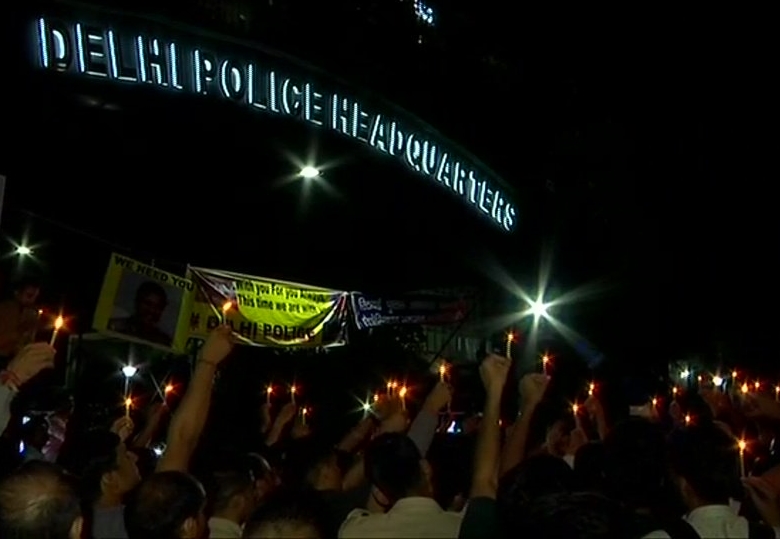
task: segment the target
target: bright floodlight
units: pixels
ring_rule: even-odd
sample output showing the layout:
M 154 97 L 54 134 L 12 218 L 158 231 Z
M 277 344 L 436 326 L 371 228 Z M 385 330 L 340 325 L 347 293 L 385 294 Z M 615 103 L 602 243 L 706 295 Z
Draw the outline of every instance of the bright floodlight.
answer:
M 368 412 L 371 411 L 372 406 L 368 403 L 363 403 L 362 408 L 364 412 Z
M 720 387 L 723 383 L 724 381 L 722 377 L 718 376 L 714 376 L 712 380 L 713 383 L 715 387 Z
M 137 369 L 136 367 L 131 365 L 128 365 L 124 367 L 123 366 L 122 371 L 123 375 L 127 378 L 131 378 L 137 373 Z
M 15 253 L 16 255 L 21 256 L 28 256 L 32 254 L 32 249 L 26 246 L 22 245 L 16 248 Z
M 540 301 L 533 301 L 530 306 L 530 311 L 532 315 L 536 318 L 545 317 L 547 316 L 547 305 Z
M 304 166 L 300 172 L 300 176 L 307 179 L 312 179 L 317 177 L 320 175 L 320 171 L 316 168 L 311 166 Z
M 680 372 L 680 378 L 685 379 L 689 378 L 691 373 L 690 372 L 688 369 L 686 369 Z

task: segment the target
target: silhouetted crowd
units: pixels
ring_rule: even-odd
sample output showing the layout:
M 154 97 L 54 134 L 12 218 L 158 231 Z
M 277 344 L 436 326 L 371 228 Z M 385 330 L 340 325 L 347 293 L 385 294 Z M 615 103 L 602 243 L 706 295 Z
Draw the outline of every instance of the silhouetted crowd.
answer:
M 293 401 L 282 406 L 274 416 L 270 405 L 263 406 L 262 440 L 251 454 L 220 447 L 196 454 L 210 410 L 214 377 L 235 346 L 229 326 L 216 328 L 202 346 L 188 386 L 174 411 L 162 402 L 151 406 L 137 424 L 125 413 L 101 428 L 80 426 L 72 420 L 73 402 L 66 398 L 49 414 L 29 415 L 13 405 L 19 390 L 40 372 L 54 366 L 55 350 L 47 343 L 19 344 L 26 320 L 23 311 L 29 290 L 21 289 L 13 299 L 20 310 L 15 320 L 13 304 L 0 305 L 0 338 L 10 357 L 0 377 L 0 428 L 3 443 L 15 451 L 2 454 L 0 486 L 0 539 L 70 539 L 333 538 L 483 538 L 498 537 L 594 538 L 767 538 L 780 536 L 780 467 L 774 456 L 775 427 L 780 419 L 780 402 L 759 392 L 737 395 L 706 386 L 691 396 L 701 404 L 695 415 L 683 414 L 676 398 L 642 407 L 630 419 L 611 424 L 596 392 L 577 408 L 552 397 L 547 374 L 526 374 L 514 388 L 507 385 L 511 360 L 491 354 L 479 365 L 485 396 L 482 412 L 464 420 L 462 435 L 447 435 L 452 388 L 444 379 L 435 384 L 412 419 L 403 398 L 380 394 L 361 420 L 334 445 L 332 433 L 315 433 Z M 519 413 L 513 423 L 501 421 L 502 399 L 517 397 Z M 165 448 L 150 445 L 164 424 L 167 428 Z

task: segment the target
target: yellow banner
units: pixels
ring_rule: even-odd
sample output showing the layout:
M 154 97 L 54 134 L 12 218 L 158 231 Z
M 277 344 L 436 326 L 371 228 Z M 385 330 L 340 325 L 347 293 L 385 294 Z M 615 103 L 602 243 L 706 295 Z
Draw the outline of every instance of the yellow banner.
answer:
M 262 346 L 295 346 L 318 347 L 344 344 L 348 307 L 348 292 L 332 290 L 212 269 L 190 268 L 189 277 L 196 286 L 196 293 L 192 295 L 188 333 L 190 337 L 203 338 L 216 326 L 225 319 L 243 343 Z M 225 315 L 222 307 L 230 301 L 230 307 Z
M 115 334 L 121 337 L 144 342 L 161 347 L 182 349 L 180 323 L 188 319 L 193 287 L 192 282 L 184 278 L 118 254 L 113 253 L 109 262 L 94 317 L 93 326 L 97 331 Z

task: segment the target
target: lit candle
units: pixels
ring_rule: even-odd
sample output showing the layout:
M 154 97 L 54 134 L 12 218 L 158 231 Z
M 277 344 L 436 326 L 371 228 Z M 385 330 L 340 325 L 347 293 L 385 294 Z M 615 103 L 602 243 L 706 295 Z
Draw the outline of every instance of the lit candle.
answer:
M 130 417 L 130 411 L 132 404 L 133 403 L 132 398 L 128 397 L 129 398 L 126 398 L 124 403 L 125 405 L 125 417 L 128 418 Z
M 653 407 L 657 407 L 658 401 L 659 400 L 655 397 L 654 397 L 651 402 Z
M 228 300 L 222 306 L 222 322 L 223 324 L 227 324 L 227 316 L 232 307 L 232 302 Z
M 594 382 L 591 382 L 589 385 L 588 394 L 589 396 L 593 396 L 595 391 L 595 387 L 596 387 Z
M 301 422 L 305 427 L 307 418 L 308 410 L 305 406 L 301 411 Z
M 392 384 L 392 382 L 388 382 L 386 385 L 386 396 L 389 397 L 391 396 Z
M 447 372 L 447 367 L 445 363 L 442 363 L 439 368 L 439 375 L 440 383 L 445 383 L 445 380 Z
M 775 395 L 776 401 L 780 401 L 780 386 L 775 386 Z
M 269 405 L 271 404 L 271 397 L 273 392 L 273 388 L 270 384 L 266 389 L 266 404 Z
M 378 393 L 374 393 L 373 398 L 373 402 L 378 402 L 380 397 Z
M 514 336 L 512 332 L 507 333 L 506 345 L 505 356 L 509 359 L 511 359 L 511 346 L 514 339 Z
M 747 444 L 743 438 L 738 441 L 739 454 L 739 458 L 740 474 L 741 478 L 746 476 L 745 469 L 745 461 L 744 456 Z
M 165 396 L 166 395 L 167 395 L 173 391 L 174 390 L 174 386 L 171 384 L 167 384 L 164 389 Z
M 678 389 L 675 385 L 672 389 L 673 400 L 674 399 L 675 401 L 678 394 Z
M 49 345 L 53 347 L 55 343 L 59 330 L 64 326 L 64 320 L 62 316 L 58 316 L 55 321 L 54 325 L 54 329 L 51 336 Z
M 743 395 L 748 393 L 749 391 L 749 387 L 747 383 L 745 383 L 747 382 L 743 383 L 741 387 L 741 391 Z
M 400 388 L 399 394 L 401 401 L 403 410 L 406 410 L 406 402 L 405 398 L 407 393 L 407 388 L 404 386 Z
M 548 364 L 550 360 L 549 356 L 545 353 L 542 358 L 542 365 L 543 373 L 544 375 L 548 375 Z
M 579 410 L 579 405 L 575 402 L 572 406 L 572 411 L 575 421 L 575 425 L 577 429 L 581 429 L 581 423 L 580 418 L 578 414 Z
M 760 388 L 760 381 L 757 380 L 754 384 L 755 389 L 757 392 Z
M 686 426 L 691 424 L 692 419 L 690 414 L 686 414 L 684 418 L 684 419 Z
M 291 401 L 294 406 L 296 403 L 296 399 L 295 394 L 296 396 L 297 389 L 295 385 L 292 385 L 290 388 Z
M 398 383 L 395 381 L 394 380 L 391 384 L 391 395 L 394 396 L 395 396 L 396 392 L 396 390 L 398 387 Z

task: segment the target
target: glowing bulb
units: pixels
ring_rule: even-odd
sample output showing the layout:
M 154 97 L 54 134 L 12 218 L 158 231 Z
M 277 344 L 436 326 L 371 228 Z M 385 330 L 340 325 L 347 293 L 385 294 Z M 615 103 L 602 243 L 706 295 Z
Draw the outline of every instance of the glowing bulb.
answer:
M 691 374 L 689 370 L 687 369 L 686 369 L 680 372 L 680 378 L 685 379 L 687 379 L 690 375 Z
M 23 245 L 21 245 L 16 248 L 15 253 L 16 255 L 24 257 L 25 256 L 30 256 L 32 253 L 32 249 L 27 246 Z
M 320 171 L 316 167 L 310 166 L 304 166 L 300 172 L 300 176 L 306 179 L 312 179 L 317 177 L 320 175 Z
M 62 316 L 58 316 L 55 321 L 54 325 L 54 329 L 56 330 L 60 330 L 64 324 L 64 320 Z
M 126 378 L 132 378 L 136 374 L 138 369 L 135 366 L 129 365 L 122 367 L 121 371 Z
M 363 412 L 367 412 L 371 411 L 371 405 L 368 403 L 363 403 L 362 408 Z
M 714 376 L 712 380 L 714 385 L 717 387 L 720 387 L 723 383 L 724 381 L 722 377 L 718 376 Z
M 533 301 L 530 306 L 530 311 L 533 316 L 537 319 L 542 317 L 546 317 L 548 313 L 547 311 L 548 305 L 540 301 Z

